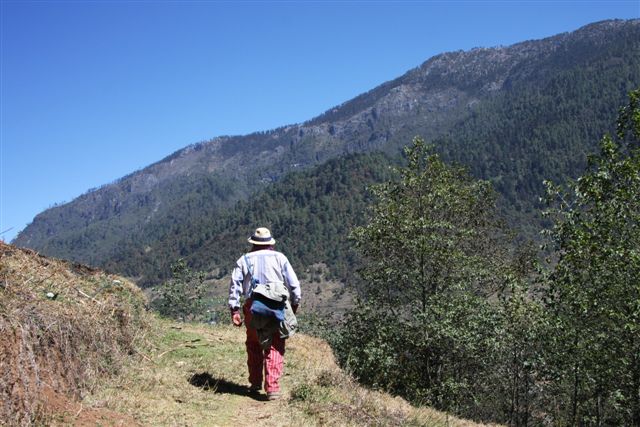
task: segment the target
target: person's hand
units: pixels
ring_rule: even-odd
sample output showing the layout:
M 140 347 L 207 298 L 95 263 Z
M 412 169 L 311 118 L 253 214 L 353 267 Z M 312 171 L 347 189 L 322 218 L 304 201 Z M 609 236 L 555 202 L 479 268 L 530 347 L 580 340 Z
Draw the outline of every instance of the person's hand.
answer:
M 296 305 L 292 305 L 291 307 L 294 314 L 296 314 L 298 309 L 298 304 L 294 304 Z
M 236 311 L 232 311 L 232 323 L 236 326 L 240 327 L 242 324 L 243 323 L 239 310 L 234 310 Z

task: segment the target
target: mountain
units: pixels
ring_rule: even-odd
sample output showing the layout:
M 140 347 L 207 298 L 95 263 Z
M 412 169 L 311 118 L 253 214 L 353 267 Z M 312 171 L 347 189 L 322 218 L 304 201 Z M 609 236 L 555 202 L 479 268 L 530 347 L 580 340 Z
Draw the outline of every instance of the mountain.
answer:
M 477 177 L 490 180 L 502 196 L 504 211 L 514 224 L 527 228 L 536 216 L 543 178 L 561 182 L 583 170 L 586 157 L 604 133 L 615 131 L 611 127 L 628 91 L 640 85 L 640 20 L 613 20 L 590 24 L 573 32 L 507 46 L 445 53 L 436 56 L 398 78 L 385 83 L 306 122 L 243 136 L 223 136 L 187 147 L 154 164 L 100 188 L 91 190 L 69 203 L 43 211 L 12 243 L 35 249 L 42 253 L 102 267 L 140 279 L 145 284 L 157 283 L 168 270 L 169 263 L 179 257 L 189 258 L 192 264 L 219 271 L 231 259 L 216 257 L 215 253 L 233 247 L 242 250 L 244 237 L 258 223 L 285 224 L 265 211 L 265 194 L 281 194 L 278 186 L 295 176 L 313 184 L 315 174 L 327 174 L 327 162 L 355 153 L 384 152 L 391 160 L 417 134 L 434 143 L 436 149 L 446 160 L 462 163 Z M 317 256 L 320 263 L 337 259 L 336 250 L 318 251 L 318 246 L 311 245 L 296 252 L 300 260 Z M 321 211 L 342 199 L 363 191 L 363 180 L 356 191 L 338 193 L 327 187 L 317 196 L 328 203 Z M 344 229 L 333 226 L 318 230 L 314 238 L 318 242 L 344 237 Z M 301 225 L 296 236 L 305 239 L 315 218 L 312 211 L 307 222 Z M 363 203 L 345 212 L 361 221 Z M 277 236 L 287 236 L 284 225 L 273 230 Z M 345 219 L 326 217 L 334 225 Z M 246 209 L 258 209 L 261 214 L 247 214 Z M 376 172 L 370 182 L 383 178 Z M 307 190 L 300 186 L 297 198 Z
M 320 281 L 320 277 L 342 281 L 348 278 L 355 261 L 355 255 L 348 245 L 347 237 L 351 228 L 362 223 L 371 198 L 366 190 L 368 186 L 392 178 L 389 166 L 392 161 L 388 156 L 372 153 L 356 153 L 331 159 L 317 167 L 289 173 L 276 183 L 264 187 L 248 198 L 213 215 L 195 215 L 182 222 L 176 232 L 153 235 L 153 225 L 139 235 L 121 241 L 118 253 L 104 260 L 104 266 L 109 270 L 120 271 L 129 276 L 139 276 L 138 283 L 144 286 L 162 281 L 168 273 L 168 264 L 180 257 L 185 259 L 191 268 L 211 272 L 210 278 L 226 278 L 237 257 L 247 248 L 246 237 L 258 224 L 266 225 L 276 234 L 279 248 L 287 254 L 293 265 L 306 267 L 295 271 L 307 282 Z M 154 236 L 147 246 L 141 247 L 135 239 L 150 235 Z M 320 262 L 329 268 L 315 266 L 307 275 L 306 268 Z

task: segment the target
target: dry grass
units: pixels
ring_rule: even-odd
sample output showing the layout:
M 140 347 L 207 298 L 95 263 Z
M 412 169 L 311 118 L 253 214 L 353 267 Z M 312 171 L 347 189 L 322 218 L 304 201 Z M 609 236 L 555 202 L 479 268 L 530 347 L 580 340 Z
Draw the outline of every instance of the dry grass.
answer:
M 158 319 L 146 345 L 144 361 L 127 366 L 126 374 L 115 378 L 86 400 L 86 404 L 103 406 L 118 412 L 129 414 L 140 424 L 154 426 L 255 426 L 260 425 L 281 426 L 395 426 L 403 425 L 426 426 L 473 426 L 478 425 L 426 408 L 415 408 L 402 399 L 366 389 L 358 385 L 338 368 L 327 343 L 319 339 L 299 334 L 287 342 L 285 375 L 282 380 L 284 396 L 280 401 L 267 402 L 263 396 L 251 396 L 246 392 L 247 376 L 243 329 L 230 326 L 212 326 L 193 324 L 180 324 Z
M 117 411 L 133 415 L 141 424 L 157 426 L 166 425 L 230 425 L 225 408 L 244 396 L 216 393 L 214 380 L 221 380 L 240 385 L 244 383 L 241 373 L 244 369 L 242 358 L 244 349 L 237 330 L 183 324 L 157 319 L 141 352 L 144 356 L 143 360 L 130 362 L 126 367 L 126 373 L 114 378 L 86 400 L 87 404 L 104 406 Z M 204 381 L 210 377 L 208 386 Z
M 301 343 L 304 350 L 301 355 L 305 359 L 318 360 L 310 366 L 306 363 L 302 380 L 296 384 L 291 392 L 290 403 L 296 410 L 307 414 L 311 425 L 332 426 L 475 426 L 479 424 L 457 418 L 430 408 L 416 408 L 400 397 L 393 397 L 388 394 L 367 389 L 361 386 L 337 367 L 329 350 L 323 342 L 320 346 L 306 338 Z
M 8 425 L 26 425 L 45 421 L 52 412 L 57 412 L 71 404 L 73 398 L 79 398 L 104 376 L 117 373 L 121 362 L 127 358 L 144 328 L 144 297 L 136 286 L 124 280 L 83 266 L 42 257 L 31 251 L 19 249 L 0 242 L 0 394 L 2 401 L 0 408 L 0 419 Z

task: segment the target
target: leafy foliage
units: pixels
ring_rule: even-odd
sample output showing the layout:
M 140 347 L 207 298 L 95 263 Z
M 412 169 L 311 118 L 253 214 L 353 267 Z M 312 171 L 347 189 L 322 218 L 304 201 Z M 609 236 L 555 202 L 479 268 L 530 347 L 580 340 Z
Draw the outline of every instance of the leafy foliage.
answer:
M 473 180 L 461 167 L 448 166 L 417 137 L 407 152 L 407 166 L 399 170 L 400 180 L 382 184 L 374 190 L 376 198 L 369 223 L 352 232 L 356 245 L 367 261 L 362 271 L 361 299 L 344 324 L 336 345 L 338 357 L 361 381 L 405 395 L 413 400 L 478 418 L 490 418 L 500 404 L 496 396 L 506 377 L 526 376 L 524 365 L 532 357 L 525 352 L 535 331 L 528 322 L 538 306 L 530 303 L 517 286 L 526 286 L 517 270 L 509 264 L 508 241 L 496 214 L 495 195 L 487 182 Z M 495 372 L 495 362 L 512 360 L 502 372 Z M 517 395 L 529 393 L 529 389 L 518 384 L 513 386 Z M 505 325 L 525 325 L 521 330 L 505 331 Z M 520 408 L 514 403 L 512 419 Z M 506 283 L 511 293 L 501 292 Z M 500 302 L 492 301 L 501 294 Z
M 369 224 L 355 229 L 354 239 L 368 261 L 362 272 L 361 300 L 343 324 L 335 346 L 341 363 L 350 369 L 362 382 L 470 417 L 519 425 L 550 423 L 557 425 L 638 425 L 640 421 L 640 227 L 640 90 L 631 92 L 629 105 L 620 111 L 616 137 L 603 137 L 599 154 L 590 157 L 587 170 L 566 190 L 548 183 L 550 207 L 547 214 L 554 226 L 547 232 L 555 246 L 546 271 L 539 266 L 535 249 L 523 245 L 509 252 L 494 218 L 496 210 L 487 184 L 475 181 L 455 167 L 446 166 L 439 157 L 427 151 L 419 139 L 408 152 L 408 163 L 398 182 L 390 182 L 376 188 L 377 197 Z
M 600 154 L 589 158 L 589 169 L 567 190 L 548 184 L 548 195 L 554 203 L 548 213 L 554 218 L 555 226 L 550 232 L 558 252 L 558 260 L 550 278 L 548 300 L 555 324 L 551 353 L 557 358 L 554 371 L 558 394 L 564 397 L 556 415 L 571 424 L 580 423 L 640 425 L 640 235 L 640 109 L 638 105 L 640 89 L 631 93 L 629 105 L 621 111 L 616 139 L 606 135 L 600 142 Z
M 369 224 L 355 229 L 353 235 L 357 247 L 370 261 L 367 269 L 362 272 L 365 282 L 375 282 L 377 286 L 367 289 L 368 297 L 377 297 L 393 306 L 402 301 L 415 305 L 412 309 L 426 310 L 426 298 L 431 295 L 448 291 L 461 283 L 477 283 L 478 291 L 487 272 L 478 268 L 484 260 L 487 239 L 496 231 L 495 216 L 491 214 L 495 196 L 487 182 L 474 181 L 463 169 L 446 166 L 436 154 L 429 154 L 423 140 L 416 138 L 412 147 L 406 150 L 408 166 L 400 170 L 401 181 L 383 184 L 373 191 L 377 198 Z M 401 286 L 412 290 L 398 295 L 396 291 Z
M 168 317 L 184 321 L 205 320 L 206 305 L 205 300 L 205 294 L 206 290 L 204 282 L 205 272 L 195 272 L 188 268 L 184 260 L 180 259 L 172 265 L 173 278 L 169 280 L 156 288 L 157 295 L 152 302 L 152 307 L 162 315 Z

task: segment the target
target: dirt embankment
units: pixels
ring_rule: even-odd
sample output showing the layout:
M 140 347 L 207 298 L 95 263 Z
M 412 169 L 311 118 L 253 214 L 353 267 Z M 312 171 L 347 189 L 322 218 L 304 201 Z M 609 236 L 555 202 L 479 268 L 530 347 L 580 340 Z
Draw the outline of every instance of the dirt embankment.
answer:
M 136 286 L 123 279 L 83 266 L 43 257 L 31 251 L 0 243 L 0 424 L 15 425 L 27 425 L 53 422 L 52 415 L 74 411 L 82 412 L 78 400 L 104 377 L 118 372 L 119 362 L 134 350 L 135 342 L 145 324 L 144 296 Z M 93 414 L 98 420 L 101 414 Z

